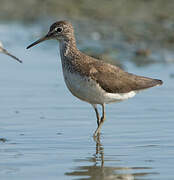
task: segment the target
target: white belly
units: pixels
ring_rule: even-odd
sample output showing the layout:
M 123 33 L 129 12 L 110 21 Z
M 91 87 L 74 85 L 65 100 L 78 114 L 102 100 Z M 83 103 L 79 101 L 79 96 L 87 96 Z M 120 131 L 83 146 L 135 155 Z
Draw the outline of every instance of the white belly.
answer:
M 127 93 L 116 94 L 112 93 L 107 93 L 93 80 L 87 77 L 83 77 L 80 75 L 76 73 L 72 73 L 64 69 L 63 72 L 66 85 L 73 95 L 84 101 L 86 101 L 90 103 L 91 104 L 99 104 L 110 103 L 124 100 L 132 97 L 136 94 L 134 91 Z

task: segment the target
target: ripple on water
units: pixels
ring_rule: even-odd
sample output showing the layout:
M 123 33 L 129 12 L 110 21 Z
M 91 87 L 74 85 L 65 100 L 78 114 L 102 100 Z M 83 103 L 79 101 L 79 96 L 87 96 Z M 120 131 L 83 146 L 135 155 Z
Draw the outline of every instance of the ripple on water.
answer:
M 3 57 L 0 68 L 1 73 L 0 80 L 1 84 L 0 89 L 0 97 L 1 101 L 0 106 L 0 137 L 6 139 L 0 142 L 0 175 L 1 179 L 10 180 L 23 180 L 40 179 L 45 180 L 70 179 L 107 180 L 111 179 L 136 180 L 154 179 L 163 180 L 173 180 L 173 143 L 174 112 L 173 114 L 174 100 L 173 90 L 174 86 L 173 79 L 169 76 L 174 70 L 173 64 L 167 65 L 155 64 L 151 66 L 138 68 L 124 61 L 124 64 L 130 72 L 156 78 L 160 78 L 164 80 L 164 85 L 141 93 L 131 100 L 120 103 L 107 106 L 107 119 L 102 130 L 100 143 L 93 141 L 92 134 L 96 127 L 96 123 L 95 114 L 90 106 L 76 99 L 68 92 L 63 81 L 60 60 L 56 53 L 53 49 L 51 43 L 47 43 L 28 52 L 24 51 L 26 40 L 30 41 L 30 37 L 27 27 L 18 26 L 15 27 L 24 29 L 17 32 L 17 40 L 5 35 L 12 33 L 8 25 L 5 29 L 1 29 L 0 32 L 4 31 L 3 40 L 14 43 L 19 42 L 19 44 L 13 47 L 15 54 L 23 57 L 24 61 L 23 65 L 16 64 L 12 61 L 8 61 L 7 57 Z M 23 41 L 18 41 L 23 34 L 26 39 Z M 34 31 L 39 31 L 36 27 Z

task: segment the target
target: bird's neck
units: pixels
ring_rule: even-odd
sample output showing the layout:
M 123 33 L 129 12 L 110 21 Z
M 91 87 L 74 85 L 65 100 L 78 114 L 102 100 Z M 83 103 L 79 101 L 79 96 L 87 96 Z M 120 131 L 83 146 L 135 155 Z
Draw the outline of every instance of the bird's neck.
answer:
M 61 58 L 62 60 L 71 59 L 71 58 L 78 50 L 76 46 L 76 42 L 74 37 L 72 37 L 72 38 L 60 40 L 59 43 L 60 41 L 60 52 Z

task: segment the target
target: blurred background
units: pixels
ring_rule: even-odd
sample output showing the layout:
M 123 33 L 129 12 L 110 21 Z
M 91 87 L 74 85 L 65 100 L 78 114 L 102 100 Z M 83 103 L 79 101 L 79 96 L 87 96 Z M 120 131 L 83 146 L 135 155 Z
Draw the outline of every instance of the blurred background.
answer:
M 70 180 L 75 179 L 86 180 L 173 180 L 173 163 L 174 135 L 173 131 L 174 123 L 174 45 L 174 0 L 63 0 L 0 0 L 0 40 L 8 51 L 24 61 L 22 65 L 4 54 L 0 54 L 0 161 L 0 180 L 29 180 L 33 179 L 52 180 L 63 179 Z M 152 88 L 127 101 L 106 106 L 106 114 L 107 120 L 102 129 L 101 139 L 97 142 L 93 140 L 92 135 L 96 127 L 96 117 L 91 106 L 79 100 L 71 95 L 64 84 L 58 47 L 58 43 L 54 41 L 47 41 L 26 51 L 26 48 L 31 43 L 47 33 L 51 24 L 60 20 L 67 20 L 73 23 L 78 48 L 89 55 L 93 56 L 113 64 L 117 64 L 125 70 L 136 74 L 164 80 L 163 86 Z
M 174 12 L 173 14 L 174 2 L 171 0 L 135 0 L 131 1 L 127 0 L 111 0 L 107 1 L 95 0 L 96 1 L 89 0 L 85 1 L 81 0 L 71 0 L 67 1 L 51 0 L 14 0 L 16 1 L 8 0 L 1 0 L 0 13 L 0 17 L 1 23 L 10 23 L 22 24 L 23 28 L 20 27 L 12 29 L 14 31 L 12 32 L 25 30 L 27 35 L 29 33 L 31 37 L 35 35 L 37 37 L 41 34 L 46 33 L 50 24 L 55 21 L 60 20 L 68 20 L 72 22 L 75 28 L 76 36 L 78 40 L 79 48 L 91 55 L 103 57 L 109 60 L 115 59 L 127 61 L 128 60 L 133 62 L 138 66 L 156 63 L 164 63 L 173 62 L 173 52 L 174 35 L 173 31 L 174 27 Z M 36 29 L 31 30 L 32 27 Z

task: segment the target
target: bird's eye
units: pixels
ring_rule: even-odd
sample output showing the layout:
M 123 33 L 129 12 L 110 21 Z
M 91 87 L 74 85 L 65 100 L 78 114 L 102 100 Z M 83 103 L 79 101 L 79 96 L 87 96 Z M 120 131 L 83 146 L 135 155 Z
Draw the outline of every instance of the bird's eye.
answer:
M 55 27 L 55 31 L 59 33 L 63 31 L 63 28 L 59 27 L 57 27 L 56 29 Z

